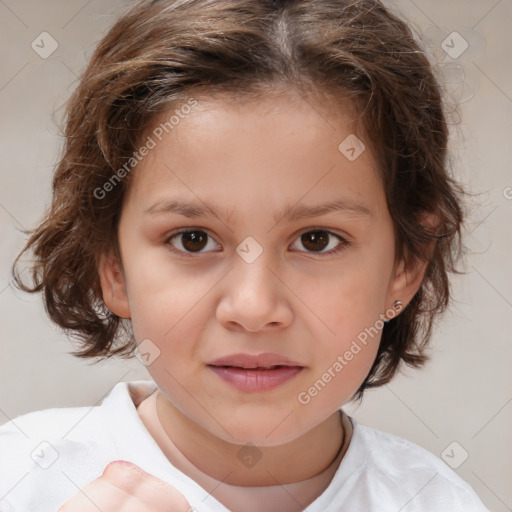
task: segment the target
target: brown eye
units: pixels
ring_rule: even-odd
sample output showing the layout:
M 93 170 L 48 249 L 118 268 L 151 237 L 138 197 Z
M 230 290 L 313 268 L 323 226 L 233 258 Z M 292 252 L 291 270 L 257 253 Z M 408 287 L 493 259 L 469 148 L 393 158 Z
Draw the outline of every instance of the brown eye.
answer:
M 195 251 L 199 251 L 203 249 L 206 245 L 208 235 L 203 232 L 196 231 L 194 232 L 188 232 L 182 233 L 182 244 L 186 250 L 194 252 Z
M 304 246 L 309 250 L 316 251 L 321 251 L 328 245 L 329 241 L 329 234 L 323 231 L 311 231 L 301 235 L 301 241 Z
M 194 253 L 208 252 L 210 251 L 202 251 L 208 244 L 208 240 L 210 237 L 204 230 L 186 230 L 180 231 L 173 234 L 167 239 L 165 243 L 171 246 L 171 250 L 181 253 L 185 255 L 190 255 Z M 173 243 L 174 239 L 178 240 L 177 244 Z
M 305 232 L 300 235 L 300 243 L 306 248 L 306 252 L 324 254 L 333 254 L 342 250 L 348 246 L 349 242 L 340 236 L 327 230 L 317 229 Z M 335 237 L 340 242 L 336 245 L 331 242 Z M 324 251 L 327 247 L 331 247 L 330 250 Z

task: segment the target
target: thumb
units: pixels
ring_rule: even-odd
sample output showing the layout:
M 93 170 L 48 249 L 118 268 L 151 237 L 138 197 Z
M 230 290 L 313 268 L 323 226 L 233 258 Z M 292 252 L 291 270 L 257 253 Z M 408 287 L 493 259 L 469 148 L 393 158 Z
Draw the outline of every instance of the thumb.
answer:
M 117 460 L 109 463 L 105 468 L 103 472 L 102 476 L 104 476 L 110 468 L 117 467 L 129 469 L 138 470 L 144 473 L 148 474 L 141 468 L 135 464 L 129 461 L 123 460 Z M 110 471 L 112 470 L 111 468 Z
M 174 504 L 176 512 L 194 512 L 195 508 L 192 508 L 183 494 L 170 484 L 145 471 L 134 463 L 123 460 L 118 460 L 110 463 L 106 466 L 102 475 L 100 478 L 120 489 L 124 491 L 128 494 L 139 499 L 142 503 L 155 506 L 152 510 L 158 511 L 165 508 L 165 504 Z

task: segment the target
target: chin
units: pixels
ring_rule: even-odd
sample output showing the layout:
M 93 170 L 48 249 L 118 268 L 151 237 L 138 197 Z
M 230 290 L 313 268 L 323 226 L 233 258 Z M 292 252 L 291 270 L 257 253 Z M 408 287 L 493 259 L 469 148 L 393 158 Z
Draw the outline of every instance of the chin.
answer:
M 258 446 L 277 446 L 291 442 L 307 432 L 313 426 L 305 426 L 301 428 L 300 424 L 295 418 L 292 412 L 287 419 L 286 415 L 280 414 L 271 415 L 267 413 L 266 418 L 264 414 L 247 415 L 243 418 L 231 416 L 231 417 L 219 422 L 225 429 L 225 430 L 217 424 L 209 426 L 214 427 L 214 431 L 209 429 L 211 433 L 229 443 L 242 444 L 251 443 Z

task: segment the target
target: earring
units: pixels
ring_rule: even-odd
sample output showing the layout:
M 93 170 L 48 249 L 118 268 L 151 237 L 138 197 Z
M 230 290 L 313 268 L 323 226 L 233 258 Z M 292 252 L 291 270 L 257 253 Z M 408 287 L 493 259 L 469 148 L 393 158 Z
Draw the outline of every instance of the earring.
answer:
M 393 308 L 398 311 L 402 308 L 403 304 L 400 300 L 396 300 L 393 305 Z

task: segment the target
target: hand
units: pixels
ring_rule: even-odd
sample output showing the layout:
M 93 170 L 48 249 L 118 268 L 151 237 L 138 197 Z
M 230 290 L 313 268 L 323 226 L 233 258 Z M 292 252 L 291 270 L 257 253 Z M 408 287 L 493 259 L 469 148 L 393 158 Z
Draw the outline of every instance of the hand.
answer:
M 105 512 L 189 512 L 194 511 L 184 496 L 171 485 L 146 472 L 134 464 L 127 464 L 122 461 L 115 461 L 107 465 L 102 475 L 84 488 L 58 509 L 58 512 Z

